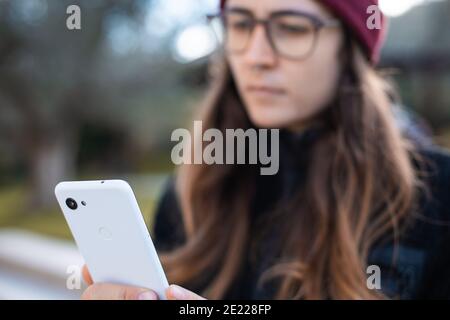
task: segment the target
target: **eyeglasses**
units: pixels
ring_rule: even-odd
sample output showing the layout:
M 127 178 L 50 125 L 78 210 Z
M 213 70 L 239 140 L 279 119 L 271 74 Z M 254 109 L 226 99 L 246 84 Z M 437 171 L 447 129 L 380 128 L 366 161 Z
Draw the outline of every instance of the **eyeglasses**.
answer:
M 340 22 L 334 19 L 324 20 L 308 13 L 287 10 L 275 12 L 270 15 L 268 19 L 256 19 L 254 15 L 249 11 L 244 9 L 230 9 L 214 15 L 208 15 L 207 18 L 218 36 L 219 40 L 223 45 L 226 52 L 234 54 L 241 54 L 245 52 L 250 42 L 253 31 L 259 23 L 263 26 L 269 43 L 276 54 L 285 58 L 293 60 L 301 60 L 306 58 L 314 51 L 320 30 L 324 28 L 334 28 L 340 26 Z

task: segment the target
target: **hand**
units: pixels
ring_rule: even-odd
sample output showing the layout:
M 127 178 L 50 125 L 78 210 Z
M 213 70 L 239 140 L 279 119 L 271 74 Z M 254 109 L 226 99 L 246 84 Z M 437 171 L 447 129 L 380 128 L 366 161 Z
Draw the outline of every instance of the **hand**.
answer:
M 86 265 L 83 268 L 82 273 L 84 280 L 89 286 L 83 293 L 80 299 L 87 300 L 158 300 L 157 294 L 153 291 L 149 289 L 129 286 L 105 283 L 94 283 Z M 165 293 L 168 300 L 204 300 L 206 299 L 188 290 L 176 285 L 170 285 Z

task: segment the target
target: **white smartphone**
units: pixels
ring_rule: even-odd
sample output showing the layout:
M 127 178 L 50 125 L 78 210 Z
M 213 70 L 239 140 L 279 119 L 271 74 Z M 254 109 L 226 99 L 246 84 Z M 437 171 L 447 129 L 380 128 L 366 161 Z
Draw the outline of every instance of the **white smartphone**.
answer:
M 80 252 L 84 258 L 94 282 L 106 282 L 148 288 L 154 290 L 158 295 L 160 299 L 165 299 L 165 291 L 168 286 L 168 282 L 133 192 L 129 184 L 122 180 L 101 180 L 97 181 L 85 181 L 61 182 L 55 188 L 56 197 Z

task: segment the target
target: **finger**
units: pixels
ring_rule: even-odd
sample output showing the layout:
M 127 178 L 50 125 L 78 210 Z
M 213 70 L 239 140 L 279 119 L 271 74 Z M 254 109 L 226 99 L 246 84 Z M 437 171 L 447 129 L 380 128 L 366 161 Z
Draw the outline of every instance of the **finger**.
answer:
M 113 284 L 101 283 L 97 283 L 89 286 L 83 293 L 81 297 L 82 300 L 158 300 L 158 296 L 154 291 L 147 289 L 136 287 L 126 286 Z
M 93 281 L 88 269 L 86 265 L 84 265 L 82 269 L 82 275 L 84 280 L 87 285 L 89 285 L 93 284 Z
M 168 300 L 206 300 L 206 299 L 186 289 L 176 285 L 170 285 L 168 289 L 166 291 L 166 295 Z

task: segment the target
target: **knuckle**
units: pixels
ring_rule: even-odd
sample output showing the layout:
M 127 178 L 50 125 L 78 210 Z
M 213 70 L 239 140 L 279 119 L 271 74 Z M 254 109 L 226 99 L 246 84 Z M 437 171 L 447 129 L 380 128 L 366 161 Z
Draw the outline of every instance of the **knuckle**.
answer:
M 122 298 L 125 300 L 136 300 L 138 295 L 138 290 L 137 288 L 129 287 L 125 287 L 127 288 L 122 288 Z
M 95 295 L 96 294 L 94 294 L 97 289 L 97 286 L 95 285 L 89 285 L 82 294 L 81 296 L 81 300 L 90 300 L 94 299 Z

